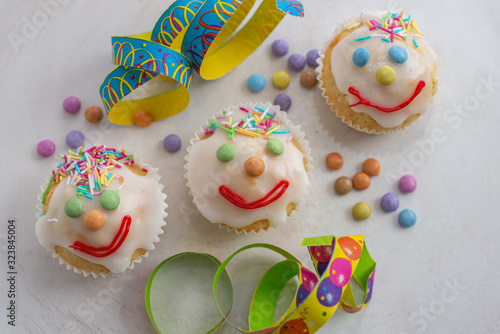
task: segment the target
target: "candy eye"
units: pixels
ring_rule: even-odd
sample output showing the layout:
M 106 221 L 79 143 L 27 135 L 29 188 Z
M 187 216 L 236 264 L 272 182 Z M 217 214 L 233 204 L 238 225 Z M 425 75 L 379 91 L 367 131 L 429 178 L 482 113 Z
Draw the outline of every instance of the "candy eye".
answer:
M 267 142 L 267 147 L 270 152 L 276 155 L 280 155 L 284 152 L 284 148 L 283 143 L 279 140 L 275 138 L 270 138 Z
M 354 64 L 359 67 L 362 67 L 366 65 L 370 57 L 370 53 L 367 48 L 362 47 L 358 47 L 354 52 L 352 58 Z
M 100 203 L 103 208 L 107 210 L 113 210 L 117 208 L 120 203 L 120 197 L 118 193 L 116 191 L 112 190 L 105 190 L 100 196 Z
M 391 47 L 389 51 L 389 55 L 392 60 L 397 63 L 403 63 L 407 61 L 408 55 L 407 51 L 404 47 L 397 45 L 395 45 Z
M 218 149 L 216 153 L 217 159 L 222 162 L 227 162 L 233 159 L 235 155 L 235 150 L 236 152 L 234 145 L 230 143 L 226 143 L 226 144 L 221 145 Z
M 66 215 L 72 218 L 76 218 L 80 216 L 83 213 L 84 209 L 84 205 L 82 201 L 80 199 L 76 198 L 72 198 L 67 201 L 64 207 L 64 211 Z

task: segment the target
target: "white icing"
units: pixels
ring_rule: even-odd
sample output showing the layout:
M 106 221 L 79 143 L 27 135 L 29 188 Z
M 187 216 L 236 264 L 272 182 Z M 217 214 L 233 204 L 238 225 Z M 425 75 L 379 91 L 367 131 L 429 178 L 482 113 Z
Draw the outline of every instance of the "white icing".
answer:
M 382 107 L 395 107 L 405 102 L 412 96 L 419 81 L 423 80 L 426 84 L 422 91 L 406 108 L 390 113 L 386 113 L 369 106 L 361 105 L 351 107 L 354 111 L 367 113 L 379 124 L 384 127 L 389 128 L 397 126 L 411 115 L 424 113 L 428 108 L 432 98 L 432 87 L 431 74 L 435 68 L 436 57 L 434 52 L 423 37 L 410 32 L 405 42 L 395 38 L 393 43 L 384 42 L 379 35 L 390 35 L 377 29 L 370 31 L 366 23 L 367 20 L 374 19 L 380 22 L 382 15 L 372 13 L 363 15 L 363 26 L 355 30 L 337 44 L 331 54 L 331 62 L 332 72 L 339 91 L 347 95 L 349 104 L 356 104 L 360 100 L 348 92 L 348 88 L 352 86 L 356 88 L 364 98 Z M 396 71 L 396 78 L 392 84 L 386 86 L 378 83 L 376 79 L 376 72 L 383 65 L 391 66 Z M 396 44 L 403 47 L 408 51 L 408 59 L 402 64 L 392 61 L 389 56 L 389 49 Z M 357 67 L 352 60 L 353 52 L 360 47 L 366 47 L 370 53 L 370 59 L 364 67 Z M 353 40 L 371 35 L 370 39 L 359 41 Z M 413 40 L 415 38 L 418 44 L 418 48 L 415 47 Z
M 188 162 L 186 166 L 188 183 L 195 203 L 201 214 L 213 223 L 224 224 L 234 228 L 242 228 L 258 220 L 268 219 L 271 226 L 275 227 L 286 222 L 287 216 L 286 206 L 291 203 L 298 205 L 304 202 L 309 184 L 309 176 L 304 165 L 304 154 L 287 139 L 292 135 L 299 142 L 307 143 L 299 133 L 298 129 L 293 127 L 288 121 L 285 113 L 268 103 L 259 107 L 276 113 L 276 119 L 282 122 L 279 130 L 291 130 L 291 133 L 270 135 L 270 137 L 278 139 L 283 143 L 285 149 L 281 155 L 273 155 L 266 147 L 267 140 L 262 137 L 252 138 L 236 133 L 234 145 L 236 149 L 236 156 L 230 162 L 222 162 L 217 159 L 216 152 L 221 145 L 232 142 L 228 137 L 228 132 L 219 129 L 211 136 L 203 140 L 194 140 L 187 157 Z M 274 202 L 262 208 L 254 209 L 242 209 L 227 201 L 219 192 L 219 187 L 224 184 L 249 202 L 255 201 L 266 195 L 282 180 L 289 180 L 289 186 L 285 193 Z M 259 177 L 252 177 L 247 174 L 244 168 L 245 161 L 252 156 L 259 156 L 265 162 L 265 170 Z M 246 112 L 239 110 L 241 106 L 252 108 L 251 104 L 232 106 L 227 112 L 232 112 L 233 123 L 249 116 Z M 308 149 L 305 145 L 300 148 L 308 155 Z M 219 124 L 228 119 L 218 120 Z
M 150 250 L 155 248 L 153 243 L 159 241 L 158 235 L 163 233 L 162 227 L 165 223 L 163 219 L 166 215 L 165 211 L 166 205 L 164 201 L 166 197 L 161 191 L 162 186 L 158 182 L 158 177 L 155 172 L 150 170 L 145 176 L 140 176 L 131 171 L 126 167 L 112 171 L 124 177 L 126 185 L 118 190 L 121 185 L 118 181 L 113 180 L 108 188 L 116 191 L 120 196 L 120 205 L 114 210 L 107 210 L 101 207 L 98 195 L 91 199 L 80 197 L 84 204 L 84 213 L 76 218 L 69 218 L 64 211 L 64 205 L 70 199 L 76 197 L 76 188 L 64 180 L 58 184 L 49 203 L 49 210 L 45 215 L 41 216 L 36 224 L 36 232 L 39 242 L 50 251 L 57 245 L 65 248 L 91 262 L 101 264 L 114 273 L 121 273 L 131 266 L 131 257 L 135 250 L 139 248 Z M 125 214 L 132 218 L 129 232 L 121 247 L 114 253 L 106 257 L 95 257 L 68 247 L 76 241 L 80 241 L 90 246 L 98 247 L 109 246 L 119 229 Z M 83 221 L 85 214 L 92 210 L 98 210 L 103 213 L 105 220 L 104 226 L 96 231 L 91 231 L 85 228 Z

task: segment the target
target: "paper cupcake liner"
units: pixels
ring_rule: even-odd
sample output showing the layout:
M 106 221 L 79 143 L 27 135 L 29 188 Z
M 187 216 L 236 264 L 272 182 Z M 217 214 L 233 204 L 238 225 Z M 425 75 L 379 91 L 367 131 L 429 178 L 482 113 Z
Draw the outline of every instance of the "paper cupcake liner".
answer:
M 264 103 L 259 101 L 254 103 L 250 102 L 242 103 L 228 107 L 227 110 L 238 109 L 241 107 L 246 108 L 252 108 L 256 106 L 265 109 L 270 107 L 270 112 L 284 115 L 290 131 L 290 135 L 295 139 L 301 148 L 306 163 L 305 165 L 307 174 L 310 180 L 312 177 L 312 172 L 314 169 L 310 152 L 309 142 L 305 138 L 305 133 L 300 130 L 302 126 L 293 124 L 285 112 L 280 110 L 279 106 L 274 105 L 270 102 Z M 223 115 L 223 110 L 213 114 L 212 118 L 206 118 L 206 125 L 201 125 L 199 130 L 195 131 L 195 137 L 190 140 L 190 145 L 187 149 L 188 154 L 183 158 L 188 162 L 183 166 L 186 171 L 184 175 L 187 181 L 186 185 L 189 190 L 189 195 L 193 198 L 192 202 L 197 207 L 191 188 L 188 176 L 190 156 L 193 146 L 205 136 L 205 130 L 210 124 L 211 120 Z M 220 228 L 224 228 L 229 232 L 235 232 L 238 234 L 244 233 L 246 235 L 257 234 L 263 231 L 266 232 L 271 226 L 257 230 L 248 231 L 244 228 L 238 228 L 232 227 L 226 224 L 218 224 Z M 304 196 L 305 200 L 302 204 L 294 203 L 297 207 L 292 210 L 288 216 L 287 220 L 292 217 L 294 211 L 298 211 L 301 204 L 302 206 L 307 199 L 309 194 L 309 188 L 311 187 L 311 183 L 309 180 Z
M 361 18 L 366 14 L 381 13 L 383 12 L 361 12 L 361 15 L 353 15 L 347 20 L 337 26 L 331 36 L 323 44 L 324 46 L 319 50 L 320 57 L 316 61 L 318 65 L 315 70 L 317 74 L 317 79 L 319 83 L 319 87 L 322 91 L 322 95 L 325 99 L 326 103 L 335 114 L 338 119 L 339 119 L 345 124 L 357 131 L 369 134 L 379 134 L 398 133 L 402 131 L 406 127 L 400 127 L 383 130 L 377 131 L 374 129 L 369 130 L 366 128 L 362 129 L 359 125 L 353 123 L 350 119 L 346 119 L 345 115 L 340 115 L 339 112 L 328 99 L 330 98 L 327 94 L 325 84 L 322 79 L 323 79 L 323 60 L 324 60 L 326 51 L 330 44 L 336 36 L 346 29 L 346 24 L 354 20 L 361 21 Z M 351 28 L 354 29 L 355 27 Z M 372 121 L 376 122 L 375 120 Z
M 149 257 L 149 252 L 155 249 L 155 245 L 154 244 L 160 241 L 159 236 L 164 233 L 163 227 L 167 224 L 164 219 L 168 216 L 166 210 L 168 206 L 165 201 L 167 199 L 167 195 L 163 192 L 164 186 L 160 181 L 161 177 L 158 172 L 159 168 L 154 168 L 148 164 L 142 162 L 142 159 L 140 163 L 135 162 L 135 164 L 147 169 L 149 173 L 154 173 L 154 179 L 157 183 L 157 189 L 161 197 L 163 205 L 161 215 L 161 222 L 158 226 L 156 236 L 145 249 L 147 250 L 146 253 L 133 260 L 128 269 L 133 269 L 136 263 L 141 263 L 143 257 Z M 73 269 L 74 272 L 78 274 L 82 274 L 87 278 L 90 274 L 95 278 L 100 276 L 106 278 L 109 273 L 101 273 L 97 274 L 92 272 L 88 272 L 77 268 L 68 263 L 64 260 L 55 252 L 54 248 L 46 248 L 48 252 L 52 252 L 52 258 L 59 258 L 59 265 L 66 265 L 67 270 Z M 43 210 L 42 197 L 50 181 L 51 176 L 45 176 L 45 184 L 40 185 L 41 193 L 37 195 L 38 203 L 35 205 L 38 210 L 36 214 L 37 220 L 42 216 Z M 84 148 L 87 149 L 92 146 L 88 146 Z M 112 274 L 121 274 L 119 273 L 115 273 L 109 272 Z M 54 165 L 57 166 L 58 162 Z

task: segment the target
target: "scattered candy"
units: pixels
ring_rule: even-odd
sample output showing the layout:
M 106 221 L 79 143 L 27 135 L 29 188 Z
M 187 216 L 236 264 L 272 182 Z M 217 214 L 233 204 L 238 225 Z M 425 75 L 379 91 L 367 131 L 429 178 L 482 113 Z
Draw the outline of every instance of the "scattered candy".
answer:
M 216 156 L 218 160 L 222 162 L 226 162 L 232 160 L 235 155 L 235 150 L 236 152 L 234 145 L 230 143 L 225 143 L 219 147 L 216 153 Z
M 55 151 L 55 144 L 50 140 L 46 139 L 39 142 L 37 146 L 37 151 L 40 156 L 44 157 L 48 157 L 52 155 Z
M 281 94 L 277 96 L 276 97 L 274 101 L 274 105 L 279 105 L 281 110 L 286 111 L 291 107 L 292 102 L 289 96 L 285 94 Z
M 375 176 L 379 175 L 380 171 L 380 164 L 378 160 L 372 158 L 368 158 L 363 164 L 362 168 L 363 172 L 370 176 Z
M 333 152 L 333 153 L 328 154 L 326 158 L 326 166 L 330 169 L 336 170 L 340 169 L 343 165 L 343 160 L 342 156 L 338 153 L 337 152 Z
M 274 138 L 270 138 L 267 142 L 267 147 L 270 152 L 276 155 L 281 155 L 284 151 L 284 146 L 282 142 L 278 139 Z
M 266 80 L 264 76 L 260 74 L 253 74 L 248 78 L 247 83 L 248 87 L 251 91 L 258 92 L 262 90 L 264 88 L 266 84 Z
M 404 209 L 399 215 L 399 222 L 402 227 L 409 227 L 413 226 L 416 222 L 417 218 L 416 214 L 413 210 L 409 209 Z
M 73 114 L 77 113 L 80 110 L 81 106 L 81 102 L 77 97 L 73 96 L 68 96 L 63 102 L 63 106 L 64 110 L 68 113 Z
M 68 133 L 66 137 L 66 142 L 69 147 L 73 148 L 77 148 L 83 145 L 85 139 L 83 133 L 75 130 Z
M 288 59 L 288 64 L 289 68 L 296 71 L 300 71 L 305 67 L 306 61 L 305 57 L 300 54 L 292 54 Z
M 395 193 L 389 192 L 384 195 L 381 199 L 381 205 L 382 209 L 386 212 L 392 212 L 398 209 L 399 205 L 399 199 L 397 195 Z
M 417 182 L 415 178 L 411 175 L 405 175 L 400 178 L 399 183 L 399 188 L 401 192 L 405 193 L 409 193 L 414 192 L 417 186 Z
M 98 210 L 92 210 L 85 214 L 83 221 L 84 221 L 84 226 L 88 229 L 92 231 L 96 231 L 103 227 L 105 220 L 103 213 Z
M 145 110 L 139 110 L 134 116 L 134 122 L 137 126 L 141 127 L 145 127 L 149 126 L 152 122 L 153 121 L 153 117 L 151 113 Z
M 272 76 L 272 80 L 275 87 L 280 89 L 284 89 L 285 88 L 289 85 L 290 79 L 290 77 L 288 73 L 284 71 L 278 71 Z
M 370 53 L 367 49 L 363 47 L 358 47 L 354 52 L 352 58 L 354 65 L 359 66 L 357 67 L 362 67 L 366 65 L 370 57 Z
M 306 70 L 308 71 L 304 71 L 301 75 L 300 80 L 301 85 L 308 88 L 313 87 L 317 84 L 316 72 L 315 74 L 315 72 L 311 70 Z
M 342 195 L 349 193 L 352 189 L 352 183 L 351 179 L 345 176 L 343 176 L 338 178 L 335 182 L 334 187 L 336 193 Z
M 392 83 L 395 79 L 396 78 L 396 74 L 395 70 L 391 67 L 386 65 L 379 68 L 376 73 L 376 78 L 379 83 L 383 85 L 388 85 Z
M 289 50 L 289 45 L 285 40 L 281 39 L 278 39 L 273 42 L 271 47 L 273 54 L 279 57 L 283 56 L 287 54 Z
M 259 176 L 264 172 L 265 168 L 265 164 L 263 160 L 259 157 L 255 156 L 248 158 L 245 162 L 244 166 L 245 170 L 249 176 L 255 177 Z
M 103 113 L 102 109 L 98 106 L 96 106 L 95 105 L 87 108 L 85 114 L 86 119 L 91 123 L 95 123 L 99 122 L 102 118 L 103 117 Z
M 367 189 L 370 185 L 370 180 L 369 176 L 365 173 L 359 172 L 361 173 L 357 173 L 353 178 L 353 187 L 357 190 L 363 190 Z
M 163 142 L 163 146 L 166 151 L 172 153 L 179 151 L 182 145 L 182 141 L 181 141 L 180 137 L 174 134 L 173 134 L 166 136 Z
M 316 67 L 318 66 L 317 62 L 317 58 L 319 58 L 319 54 L 318 49 L 313 49 L 309 51 L 306 56 L 307 64 L 312 67 Z
M 358 202 L 353 206 L 352 213 L 353 217 L 357 220 L 364 220 L 368 218 L 371 214 L 371 209 L 369 205 L 365 202 Z

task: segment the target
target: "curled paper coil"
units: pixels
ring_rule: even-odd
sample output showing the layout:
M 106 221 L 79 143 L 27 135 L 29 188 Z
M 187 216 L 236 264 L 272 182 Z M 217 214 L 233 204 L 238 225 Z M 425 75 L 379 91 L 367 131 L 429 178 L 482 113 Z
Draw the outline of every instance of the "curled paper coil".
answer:
M 219 319 L 212 319 L 213 323 L 203 331 L 209 334 L 225 320 L 241 333 L 261 334 L 276 333 L 282 334 L 307 333 L 315 333 L 329 320 L 338 307 L 347 312 L 354 313 L 362 310 L 371 299 L 376 265 L 365 246 L 364 235 L 337 238 L 330 236 L 304 239 L 302 245 L 307 246 L 314 264 L 316 273 L 306 268 L 292 255 L 279 247 L 268 244 L 252 244 L 238 249 L 222 263 L 208 254 L 192 253 L 182 253 L 168 259 L 158 266 L 150 277 L 146 290 L 146 307 L 151 320 L 160 333 L 168 333 L 172 327 L 169 321 L 174 321 L 178 319 L 164 321 L 160 307 L 151 305 L 151 296 L 156 295 L 161 287 L 157 283 L 170 284 L 156 273 L 166 269 L 170 260 L 179 256 L 203 258 L 212 265 L 212 269 L 215 273 L 213 281 L 213 292 L 217 306 L 221 315 Z M 225 268 L 236 255 L 251 248 L 265 248 L 276 252 L 286 259 L 268 269 L 255 289 L 250 306 L 248 318 L 248 329 L 243 329 L 231 324 L 228 318 L 232 303 L 232 285 Z M 292 303 L 287 310 L 278 320 L 274 320 L 279 297 L 289 280 L 298 277 L 298 284 Z M 364 292 L 362 302 L 356 303 L 351 284 L 353 278 Z M 227 291 L 221 294 L 221 289 Z
M 264 0 L 251 18 L 240 30 L 235 32 L 247 16 L 256 0 L 177 0 L 162 14 L 151 32 L 128 37 L 112 37 L 113 62 L 118 67 L 107 76 L 100 88 L 100 94 L 111 122 L 122 125 L 134 125 L 134 114 L 140 110 L 147 110 L 152 114 L 154 122 L 174 115 L 185 109 L 189 102 L 189 94 L 193 69 L 197 71 L 202 78 L 209 80 L 220 78 L 232 70 L 254 51 L 274 29 L 286 14 L 303 17 L 304 13 L 302 4 L 296 0 Z M 123 98 L 156 77 L 173 84 L 174 88 L 161 86 L 159 94 L 131 100 Z

